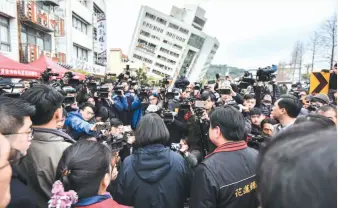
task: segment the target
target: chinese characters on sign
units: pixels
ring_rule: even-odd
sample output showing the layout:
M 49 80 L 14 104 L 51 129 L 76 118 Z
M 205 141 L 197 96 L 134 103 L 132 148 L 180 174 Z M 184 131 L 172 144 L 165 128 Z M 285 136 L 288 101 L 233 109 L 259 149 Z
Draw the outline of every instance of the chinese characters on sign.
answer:
M 38 72 L 31 71 L 19 70 L 11 69 L 7 69 L 1 68 L 0 71 L 0 76 L 15 76 L 30 77 L 34 78 L 39 77 L 39 76 Z
M 101 75 L 105 75 L 106 69 L 107 68 L 102 66 L 96 65 L 94 63 L 94 65 L 84 61 L 76 59 L 73 59 L 71 62 L 73 70 L 74 69 L 80 69 L 87 72 L 91 74 Z
M 98 13 L 97 16 L 97 21 L 96 25 L 97 29 L 97 38 L 99 45 L 98 59 L 97 62 L 105 66 L 106 66 L 107 62 L 107 58 L 106 51 L 107 50 L 106 45 L 106 19 L 105 14 L 101 13 Z
M 244 195 L 249 193 L 257 188 L 257 186 L 256 181 L 255 181 L 251 182 L 252 183 L 246 185 L 243 187 L 236 189 L 235 194 L 236 197 L 240 197 Z

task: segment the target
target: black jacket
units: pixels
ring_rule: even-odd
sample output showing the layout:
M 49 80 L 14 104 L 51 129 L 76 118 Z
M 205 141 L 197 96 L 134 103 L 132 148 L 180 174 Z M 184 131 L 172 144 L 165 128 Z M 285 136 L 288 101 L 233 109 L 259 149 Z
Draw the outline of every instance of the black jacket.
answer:
M 330 76 L 329 85 L 329 89 L 337 89 L 337 74 L 333 73 L 331 73 Z
M 116 191 L 114 195 L 114 200 L 121 204 L 138 208 L 183 208 L 185 199 L 189 196 L 191 180 L 191 171 L 188 164 L 181 155 L 170 150 L 169 148 L 159 144 L 149 145 L 143 148 L 138 149 L 131 155 L 124 160 L 118 174 Z
M 21 207 L 30 208 L 35 208 L 37 207 L 36 202 L 34 195 L 28 187 L 27 184 L 26 179 L 22 176 L 19 173 L 15 165 L 12 165 L 12 176 L 10 184 L 11 200 L 7 208 L 23 208 Z
M 115 106 L 110 103 L 105 99 L 102 98 L 101 101 L 96 100 L 96 106 L 95 106 L 97 111 L 95 112 L 97 113 L 101 107 L 106 107 L 108 110 L 108 114 L 109 118 L 116 118 L 120 119 L 119 116 L 119 115 L 116 109 L 115 110 Z
M 249 148 L 245 142 L 241 141 L 242 142 L 229 142 L 219 147 L 211 154 L 207 156 L 205 160 L 201 162 L 195 170 L 195 175 L 193 179 L 191 196 L 189 202 L 190 207 L 195 208 L 211 208 L 215 207 L 238 208 L 258 208 L 258 201 L 256 195 L 256 187 L 255 174 L 256 162 L 258 154 L 256 150 Z

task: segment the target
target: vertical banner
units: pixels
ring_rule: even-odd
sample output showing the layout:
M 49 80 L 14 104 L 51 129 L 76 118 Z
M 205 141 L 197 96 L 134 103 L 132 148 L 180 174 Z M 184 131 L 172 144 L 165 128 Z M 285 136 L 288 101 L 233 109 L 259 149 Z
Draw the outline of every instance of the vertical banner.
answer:
M 97 38 L 99 44 L 98 61 L 101 64 L 105 66 L 107 66 L 107 53 L 106 28 L 106 18 L 104 13 L 98 13 L 97 16 Z

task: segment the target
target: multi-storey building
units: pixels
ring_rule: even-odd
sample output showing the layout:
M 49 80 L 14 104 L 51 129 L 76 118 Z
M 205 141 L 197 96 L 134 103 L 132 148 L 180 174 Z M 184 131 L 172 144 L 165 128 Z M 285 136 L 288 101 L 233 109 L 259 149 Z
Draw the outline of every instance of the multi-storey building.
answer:
M 114 73 L 118 75 L 124 71 L 127 67 L 128 66 L 131 71 L 135 71 L 139 69 L 145 70 L 143 71 L 146 72 L 148 71 L 146 64 L 142 63 L 143 62 L 138 60 L 134 61 L 130 61 L 128 57 L 124 54 L 123 54 L 121 49 L 119 48 L 112 48 L 110 49 L 109 50 L 108 57 L 107 72 L 110 73 Z
M 70 57 L 69 61 L 74 68 L 82 69 L 90 73 L 99 74 L 104 74 L 106 69 L 107 60 L 106 49 L 106 20 L 105 16 L 106 6 L 105 0 L 63 0 L 62 8 L 66 9 L 67 23 L 66 27 L 68 32 L 66 36 L 66 50 Z
M 41 1 L 31 0 L 21 0 L 17 2 L 17 17 L 20 21 L 17 21 L 18 33 L 17 33 L 19 56 L 20 62 L 27 63 L 35 61 L 42 55 L 46 56 L 57 62 L 64 63 L 67 61 L 66 56 L 66 51 L 59 48 L 57 43 L 59 38 L 65 38 L 65 14 L 63 10 L 59 8 L 59 4 L 58 1 L 50 0 Z
M 204 16 L 206 11 L 197 6 L 188 6 L 182 9 L 173 6 L 170 15 L 168 15 L 146 6 L 142 6 L 139 15 L 133 36 L 129 51 L 129 58 L 132 60 L 140 60 L 146 63 L 149 68 L 151 74 L 160 77 L 169 76 L 173 77 L 178 74 L 185 74 L 191 82 L 197 81 L 203 78 L 220 44 L 217 39 L 209 36 L 202 31 L 207 20 Z
M 18 34 L 17 15 L 17 11 L 16 0 L 3 0 L 0 4 L 0 53 L 1 53 L 10 58 L 14 60 L 19 61 L 18 45 Z
M 81 69 L 93 74 L 104 74 L 106 69 L 107 60 L 106 49 L 106 24 L 105 13 L 106 7 L 105 0 L 6 0 L 2 0 L 0 4 L 0 52 L 13 59 L 25 63 L 36 61 L 42 54 L 57 62 L 70 65 L 74 69 Z

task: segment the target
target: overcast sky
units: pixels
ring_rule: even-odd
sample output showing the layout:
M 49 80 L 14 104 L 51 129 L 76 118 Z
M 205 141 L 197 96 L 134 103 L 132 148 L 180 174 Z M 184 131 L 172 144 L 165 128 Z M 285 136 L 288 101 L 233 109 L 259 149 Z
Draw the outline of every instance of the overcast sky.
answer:
M 203 31 L 207 34 L 218 38 L 220 45 L 212 64 L 226 64 L 233 66 L 252 69 L 278 63 L 280 61 L 290 61 L 291 53 L 294 45 L 297 40 L 307 41 L 314 30 L 318 29 L 322 23 L 332 15 L 337 7 L 336 0 L 172 0 L 168 1 L 162 0 L 106 0 L 107 4 L 107 24 L 108 48 L 121 48 L 125 54 L 128 54 L 129 47 L 141 5 L 146 5 L 169 15 L 172 5 L 182 7 L 186 4 L 197 4 L 205 10 L 207 21 Z M 317 67 L 323 67 L 323 62 L 318 62 Z

